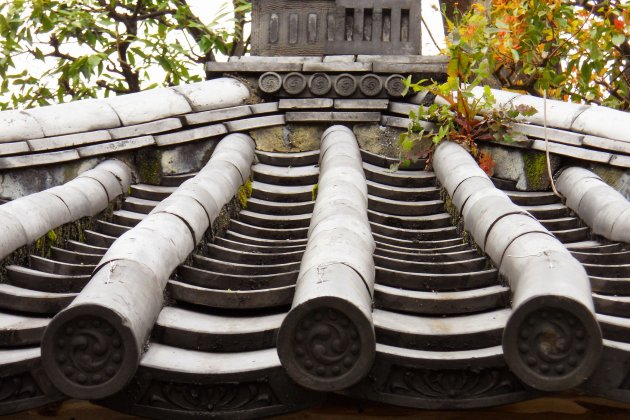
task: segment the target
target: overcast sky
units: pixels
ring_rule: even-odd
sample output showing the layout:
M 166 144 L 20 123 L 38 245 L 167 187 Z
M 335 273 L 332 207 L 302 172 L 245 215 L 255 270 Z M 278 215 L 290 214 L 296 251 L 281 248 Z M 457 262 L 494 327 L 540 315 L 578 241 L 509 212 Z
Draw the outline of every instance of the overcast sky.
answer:
M 222 7 L 227 6 L 231 8 L 232 1 L 229 2 L 220 0 L 187 0 L 192 9 L 205 23 L 209 23 Z

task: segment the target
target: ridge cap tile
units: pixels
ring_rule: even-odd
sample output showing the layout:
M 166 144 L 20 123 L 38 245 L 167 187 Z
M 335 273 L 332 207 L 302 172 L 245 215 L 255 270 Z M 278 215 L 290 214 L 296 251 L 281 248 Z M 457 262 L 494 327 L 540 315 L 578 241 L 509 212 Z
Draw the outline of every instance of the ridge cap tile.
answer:
M 45 137 L 56 136 L 119 127 L 120 125 L 120 120 L 117 113 L 105 100 L 97 99 L 85 99 L 82 100 L 29 109 L 30 110 L 23 111 L 37 121 L 41 128 Z
M 187 99 L 182 95 L 176 92 L 171 88 L 159 88 L 108 98 L 104 100 L 118 114 L 123 125 L 127 126 L 154 121 L 165 118 L 192 112 L 192 108 Z
M 0 125 L 2 129 L 0 132 L 0 143 L 8 143 L 23 140 L 27 140 L 35 138 L 44 137 L 44 133 L 39 123 L 34 117 L 23 111 L 19 110 L 6 110 L 0 112 Z

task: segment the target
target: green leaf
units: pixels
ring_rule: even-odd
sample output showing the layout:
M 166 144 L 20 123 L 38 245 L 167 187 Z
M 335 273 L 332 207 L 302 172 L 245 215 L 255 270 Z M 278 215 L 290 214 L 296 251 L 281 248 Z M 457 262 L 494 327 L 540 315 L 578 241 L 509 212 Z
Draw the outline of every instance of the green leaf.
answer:
M 619 46 L 624 43 L 626 38 L 624 34 L 621 34 L 617 33 L 612 36 L 612 41 L 615 46 Z
M 42 30 L 45 34 L 46 33 L 53 29 L 54 25 L 53 23 L 48 16 L 44 14 L 44 15 L 41 16 Z
M 90 67 L 92 68 L 97 67 L 100 62 L 102 61 L 102 57 L 101 57 L 98 55 L 93 55 L 89 57 L 88 57 L 87 61 Z
M 403 140 L 402 138 L 401 146 L 402 150 L 407 152 L 412 150 L 415 143 L 415 141 L 407 136 L 405 136 Z M 405 134 L 407 133 L 402 133 Z
M 591 63 L 587 62 L 583 64 L 581 69 L 580 70 L 580 75 L 581 79 L 584 84 L 588 84 L 591 81 L 592 71 Z
M 454 29 L 451 33 L 450 39 L 451 37 L 451 43 L 455 46 L 459 45 L 460 41 L 461 41 L 461 37 L 458 29 Z

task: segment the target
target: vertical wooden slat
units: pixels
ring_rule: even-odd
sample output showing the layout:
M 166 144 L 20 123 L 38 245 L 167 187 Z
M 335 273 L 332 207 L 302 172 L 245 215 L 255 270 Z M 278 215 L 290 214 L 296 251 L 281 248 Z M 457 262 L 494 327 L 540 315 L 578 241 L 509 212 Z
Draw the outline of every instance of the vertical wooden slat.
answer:
M 364 16 L 364 8 L 354 8 L 354 19 L 353 42 L 359 42 L 363 40 Z
M 269 44 L 275 44 L 279 42 L 280 18 L 277 13 L 270 13 L 269 30 Z
M 372 41 L 378 43 L 382 42 L 383 24 L 382 8 L 376 8 L 373 10 L 372 25 L 373 25 L 372 32 L 373 36 L 372 37 Z
M 299 15 L 295 13 L 291 13 L 289 16 L 289 23 L 288 40 L 289 44 L 297 44 L 299 39 L 298 33 L 299 27 L 298 28 L 299 20 Z
M 402 9 L 401 14 L 401 22 L 400 39 L 401 43 L 409 42 L 410 34 L 410 16 L 409 9 Z
M 326 40 L 330 42 L 334 41 L 335 39 L 336 27 L 336 22 L 335 15 L 331 13 L 329 13 L 328 15 L 327 13 L 326 34 Z
M 391 40 L 392 44 L 396 46 L 400 44 L 401 24 L 401 7 L 392 8 L 391 17 Z
M 383 42 L 391 42 L 391 9 L 383 9 L 383 19 L 382 34 L 382 38 L 381 38 Z
M 363 41 L 373 41 L 373 8 L 365 8 L 363 14 Z
M 351 42 L 354 40 L 354 20 L 355 22 L 354 8 L 345 8 L 345 19 L 344 36 L 344 40 Z
M 316 43 L 318 38 L 318 15 L 315 13 L 309 13 L 307 19 L 307 43 Z

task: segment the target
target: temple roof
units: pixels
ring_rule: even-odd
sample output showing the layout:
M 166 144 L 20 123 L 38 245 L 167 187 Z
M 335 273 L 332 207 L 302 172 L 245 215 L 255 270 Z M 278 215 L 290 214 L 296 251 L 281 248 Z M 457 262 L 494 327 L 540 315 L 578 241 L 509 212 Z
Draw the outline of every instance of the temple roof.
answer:
M 328 392 L 415 408 L 464 408 L 496 405 L 538 397 L 541 393 L 575 389 L 621 401 L 629 401 L 630 325 L 627 321 L 630 276 L 627 168 L 629 164 L 628 113 L 495 91 L 498 103 L 531 104 L 540 112 L 515 125 L 528 139 L 517 143 L 483 143 L 498 161 L 494 176 L 488 177 L 460 146 L 446 141 L 436 149 L 431 172 L 420 161 L 408 169 L 389 169 L 397 160 L 396 138 L 409 124 L 408 115 L 424 98 L 393 96 L 383 90 L 376 97 L 354 94 L 293 95 L 282 86 L 275 94 L 263 94 L 241 79 L 218 78 L 200 83 L 101 100 L 89 100 L 22 111 L 0 111 L 1 206 L 0 371 L 5 398 L 0 400 L 0 413 L 17 412 L 67 398 L 98 400 L 98 404 L 148 417 L 171 418 L 183 415 L 262 417 L 319 405 Z M 526 163 L 541 157 L 547 137 L 561 197 L 533 182 Z M 317 68 L 335 81 L 347 68 Z M 350 74 L 360 82 L 374 67 Z M 343 64 L 362 62 L 354 55 Z M 282 81 L 289 74 L 276 68 Z

